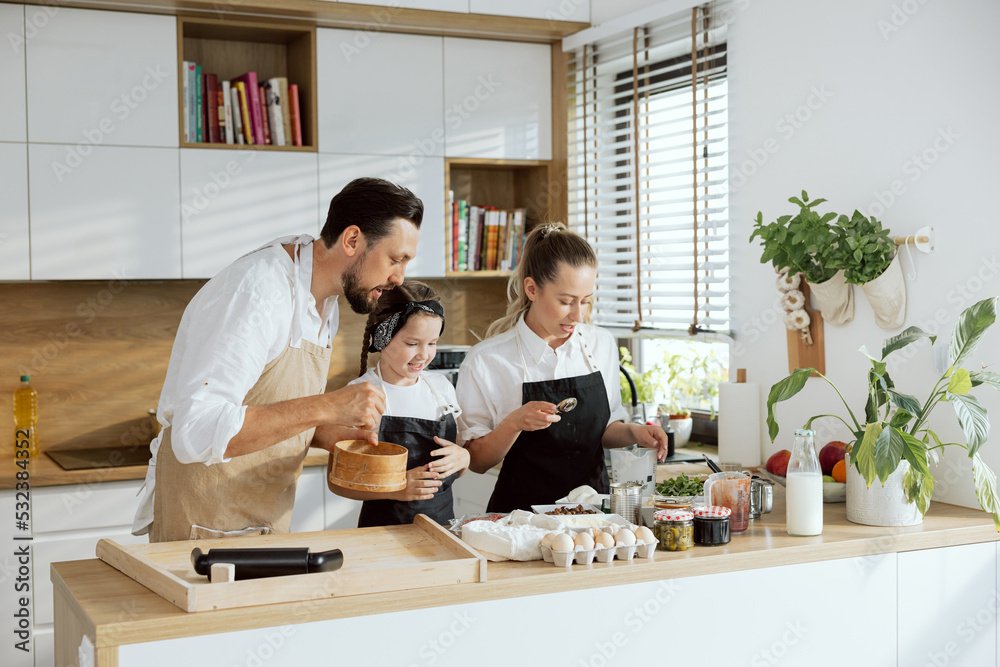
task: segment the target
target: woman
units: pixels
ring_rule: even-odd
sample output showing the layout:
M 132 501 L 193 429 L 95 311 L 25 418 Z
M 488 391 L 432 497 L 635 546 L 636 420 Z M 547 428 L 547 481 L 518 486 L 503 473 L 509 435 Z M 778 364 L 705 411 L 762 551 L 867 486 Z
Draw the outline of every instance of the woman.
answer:
M 485 339 L 470 351 L 460 370 L 456 393 L 462 397 L 463 413 L 459 420 L 460 439 L 470 452 L 470 469 L 481 474 L 503 460 L 497 484 L 486 511 L 504 512 L 552 502 L 580 485 L 590 485 L 603 494 L 610 490 L 602 448 L 617 448 L 634 444 L 659 449 L 659 457 L 665 456 L 668 438 L 660 427 L 629 423 L 620 401 L 617 344 L 610 333 L 587 324 L 596 280 L 596 257 L 588 242 L 559 223 L 540 226 L 528 235 L 519 265 L 509 281 L 507 314 L 489 327 Z M 556 415 L 556 404 L 571 396 L 579 401 L 574 411 Z
M 330 484 L 330 489 L 338 495 L 363 501 L 358 527 L 409 524 L 419 512 L 445 525 L 454 515 L 451 485 L 468 468 L 469 456 L 467 450 L 456 445 L 456 417 L 459 413 L 454 386 L 443 376 L 422 372 L 435 358 L 437 341 L 445 329 L 444 309 L 431 287 L 415 281 L 408 281 L 380 296 L 377 309 L 369 316 L 365 330 L 361 356 L 361 376 L 349 384 L 368 382 L 385 392 L 385 408 L 378 427 L 379 440 L 404 446 L 408 451 L 407 485 L 403 490 L 389 494 L 352 490 Z M 368 368 L 368 352 L 381 352 L 380 358 L 374 369 Z

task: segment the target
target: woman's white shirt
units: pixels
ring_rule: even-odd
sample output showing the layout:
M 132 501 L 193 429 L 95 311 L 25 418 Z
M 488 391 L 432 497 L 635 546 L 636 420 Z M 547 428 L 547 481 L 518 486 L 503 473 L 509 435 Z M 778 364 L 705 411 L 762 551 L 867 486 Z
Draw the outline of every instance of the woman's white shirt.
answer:
M 459 420 L 459 439 L 463 444 L 488 434 L 506 417 L 522 405 L 522 386 L 526 368 L 528 382 L 543 381 L 586 375 L 592 372 L 579 337 L 585 339 L 596 364 L 596 369 L 601 371 L 608 397 L 611 414 L 608 423 L 629 418 L 621 402 L 619 374 L 619 358 L 616 341 L 610 332 L 597 327 L 581 323 L 574 334 L 566 343 L 554 349 L 526 325 L 523 315 L 514 328 L 480 342 L 470 350 L 459 371 L 457 393 L 461 398 L 463 413 Z M 518 349 L 517 335 L 519 335 L 524 359 Z
M 409 417 L 432 420 L 441 419 L 445 413 L 445 404 L 457 408 L 458 404 L 455 388 L 445 375 L 430 373 L 421 373 L 414 385 L 404 386 L 396 385 L 381 381 L 374 368 L 370 368 L 365 374 L 349 383 L 354 384 L 368 382 L 379 388 L 384 389 L 386 396 L 386 415 L 397 417 Z M 429 385 L 433 385 L 433 389 L 437 391 L 440 398 L 436 396 Z M 451 413 L 457 416 L 461 411 Z

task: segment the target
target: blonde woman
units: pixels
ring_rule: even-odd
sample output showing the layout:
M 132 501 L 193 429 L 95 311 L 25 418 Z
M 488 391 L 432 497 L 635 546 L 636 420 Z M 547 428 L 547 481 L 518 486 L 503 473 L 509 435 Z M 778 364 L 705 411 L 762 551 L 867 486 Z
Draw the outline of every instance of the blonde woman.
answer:
M 486 511 L 505 512 L 555 501 L 577 486 L 588 485 L 605 494 L 610 488 L 602 450 L 635 444 L 658 449 L 661 458 L 666 454 L 667 436 L 659 426 L 630 424 L 620 399 L 618 353 L 613 335 L 588 323 L 596 279 L 596 258 L 590 244 L 560 223 L 538 226 L 527 238 L 520 263 L 508 283 L 508 312 L 488 328 L 485 339 L 470 351 L 460 370 L 456 393 L 462 397 L 463 412 L 459 420 L 459 437 L 470 453 L 470 469 L 481 474 L 503 460 L 498 481 Z M 569 397 L 579 400 L 574 411 L 556 415 L 556 404 Z

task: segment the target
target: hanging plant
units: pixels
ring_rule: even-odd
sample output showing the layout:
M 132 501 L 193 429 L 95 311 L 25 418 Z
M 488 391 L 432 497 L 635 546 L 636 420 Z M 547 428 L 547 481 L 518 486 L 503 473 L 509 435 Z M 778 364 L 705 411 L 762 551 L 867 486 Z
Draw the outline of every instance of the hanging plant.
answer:
M 758 212 L 754 228 L 749 240 L 759 239 L 764 249 L 761 258 L 761 263 L 770 262 L 780 272 L 787 269 L 787 275 L 791 277 L 801 273 L 809 283 L 821 283 L 832 278 L 839 268 L 836 259 L 837 248 L 844 231 L 838 226 L 828 224 L 838 216 L 834 211 L 821 215 L 813 209 L 819 205 L 825 203 L 825 199 L 809 200 L 807 192 L 803 190 L 800 198 L 793 196 L 787 200 L 800 208 L 797 214 L 780 216 L 773 222 L 764 224 L 762 212 Z

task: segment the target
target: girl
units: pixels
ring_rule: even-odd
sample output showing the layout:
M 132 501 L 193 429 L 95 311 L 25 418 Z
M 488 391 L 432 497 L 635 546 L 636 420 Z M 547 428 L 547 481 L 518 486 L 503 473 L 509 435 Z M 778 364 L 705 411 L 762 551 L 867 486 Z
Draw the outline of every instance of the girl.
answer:
M 460 419 L 460 435 L 471 456 L 470 468 L 479 474 L 504 461 L 487 512 L 504 512 L 552 502 L 578 486 L 589 485 L 604 494 L 610 490 L 602 448 L 616 448 L 634 444 L 659 449 L 659 458 L 666 456 L 667 436 L 659 426 L 624 423 L 628 416 L 620 402 L 618 348 L 610 332 L 588 325 L 596 278 L 596 257 L 588 242 L 558 223 L 539 226 L 527 236 L 521 261 L 508 282 L 508 313 L 488 327 L 485 340 L 473 347 L 460 369 L 457 392 L 462 395 L 464 412 Z M 576 409 L 563 415 L 556 414 L 555 404 L 570 396 L 579 399 Z
M 361 376 L 349 384 L 369 382 L 383 390 L 386 396 L 385 407 L 378 429 L 379 440 L 404 446 L 408 451 L 407 487 L 401 491 L 389 494 L 357 491 L 331 486 L 338 495 L 364 501 L 358 527 L 405 524 L 412 523 L 415 514 L 422 513 L 443 524 L 454 517 L 451 485 L 469 466 L 469 452 L 455 444 L 457 435 L 456 416 L 460 413 L 454 388 L 444 376 L 422 372 L 434 359 L 437 341 L 444 329 L 444 310 L 432 289 L 422 283 L 411 281 L 381 294 L 377 309 L 368 317 L 361 356 Z M 376 367 L 368 370 L 368 352 L 382 352 Z

